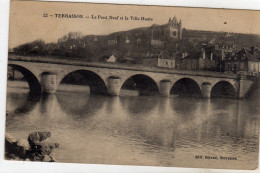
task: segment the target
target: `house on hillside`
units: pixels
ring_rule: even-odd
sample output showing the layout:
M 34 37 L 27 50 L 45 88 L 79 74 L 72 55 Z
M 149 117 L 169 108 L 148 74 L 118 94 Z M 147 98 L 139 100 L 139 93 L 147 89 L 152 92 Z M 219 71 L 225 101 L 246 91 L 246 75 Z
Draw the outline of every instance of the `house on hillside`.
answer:
M 118 60 L 117 59 L 113 54 L 111 55 L 105 55 L 100 58 L 101 63 L 102 62 L 107 62 L 114 63 Z
M 215 71 L 216 69 L 216 60 L 217 58 L 213 51 L 209 49 L 202 48 L 201 51 L 197 51 L 189 53 L 185 52 L 186 53 L 183 53 L 181 58 L 178 62 L 178 69 L 195 70 L 208 70 Z
M 226 56 L 234 55 L 239 49 L 239 47 L 235 44 L 232 42 L 227 42 L 225 43 L 220 43 L 215 45 L 215 51 L 219 52 L 221 55 L 221 59 L 223 62 Z
M 259 49 L 255 47 L 251 47 L 251 49 L 249 50 L 245 48 L 243 48 L 234 55 L 228 56 L 225 59 L 225 71 L 230 71 L 234 73 L 240 72 L 259 73 L 260 71 L 260 53 Z
M 105 61 L 108 62 L 115 63 L 117 59 L 116 58 L 114 55 L 112 55 Z
M 260 72 L 260 50 L 254 47 L 252 47 L 250 53 L 248 50 L 247 53 L 248 58 L 249 56 L 248 60 L 249 58 L 248 65 L 248 70 L 249 72 L 258 73 Z
M 169 68 L 175 68 L 175 58 L 168 55 L 166 54 L 168 53 L 162 52 L 158 54 L 151 54 L 148 52 L 146 56 L 147 57 L 143 59 L 143 64 L 150 66 L 158 67 Z
M 136 64 L 137 63 L 135 59 L 133 57 L 132 53 L 128 52 L 120 59 L 117 60 L 122 63 L 132 64 Z

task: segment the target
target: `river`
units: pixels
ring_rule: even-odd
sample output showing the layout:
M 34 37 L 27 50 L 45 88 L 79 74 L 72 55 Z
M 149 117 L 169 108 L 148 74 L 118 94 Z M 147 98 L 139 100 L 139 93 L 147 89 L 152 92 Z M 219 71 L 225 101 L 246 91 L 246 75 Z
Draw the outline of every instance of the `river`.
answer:
M 55 150 L 55 157 L 59 162 L 113 164 L 142 165 L 188 167 L 248 169 L 256 169 L 258 162 L 259 137 L 260 89 L 255 90 L 249 99 L 244 100 L 228 99 L 223 98 L 207 99 L 174 96 L 167 98 L 155 96 L 139 96 L 135 94 L 125 94 L 119 97 L 113 97 L 89 94 L 88 88 L 80 86 L 65 85 L 61 86 L 56 94 L 42 96 L 39 100 L 27 98 L 28 88 L 25 82 L 8 81 L 7 104 L 6 131 L 15 137 L 21 139 L 26 139 L 30 132 L 46 130 L 51 131 L 52 136 L 49 140 L 60 144 L 60 148 Z M 199 155 L 216 157 L 219 159 L 194 159 Z M 237 160 L 221 160 L 220 156 L 237 158 Z

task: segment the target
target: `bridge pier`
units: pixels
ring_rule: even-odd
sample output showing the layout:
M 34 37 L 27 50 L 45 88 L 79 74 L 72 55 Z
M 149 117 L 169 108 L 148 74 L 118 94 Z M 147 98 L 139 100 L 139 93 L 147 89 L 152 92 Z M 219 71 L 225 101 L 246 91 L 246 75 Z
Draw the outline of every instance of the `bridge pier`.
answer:
M 211 83 L 206 82 L 202 84 L 201 93 L 203 98 L 205 98 L 210 99 L 211 97 L 211 91 L 212 87 Z
M 108 80 L 107 89 L 107 93 L 112 96 L 119 96 L 121 87 L 120 82 L 120 78 L 118 77 L 109 77 Z
M 57 75 L 52 73 L 46 72 L 48 73 L 43 73 L 42 75 L 42 79 L 41 83 L 42 87 L 42 92 L 48 94 L 55 93 L 57 89 L 57 79 L 56 81 Z
M 161 95 L 167 97 L 169 97 L 170 96 L 171 82 L 167 80 L 162 80 L 160 83 L 159 90 Z
M 241 99 L 247 97 L 250 92 L 250 91 L 252 87 L 256 81 L 255 80 L 251 80 L 246 77 L 248 76 L 242 75 L 240 77 L 239 86 L 238 97 Z

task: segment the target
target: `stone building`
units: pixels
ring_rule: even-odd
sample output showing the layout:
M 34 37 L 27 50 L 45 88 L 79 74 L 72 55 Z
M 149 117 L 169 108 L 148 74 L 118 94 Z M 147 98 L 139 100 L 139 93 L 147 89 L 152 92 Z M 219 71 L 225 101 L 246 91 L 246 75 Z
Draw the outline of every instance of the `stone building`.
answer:
M 126 31 L 118 32 L 113 33 L 107 36 L 108 41 L 107 42 L 108 46 L 119 44 L 128 44 L 143 45 L 148 44 L 157 47 L 164 47 L 166 41 L 167 42 L 175 41 L 183 39 L 182 38 L 182 24 L 181 19 L 179 22 L 176 17 L 172 18 L 169 18 L 169 19 L 168 23 L 161 25 L 154 24 L 150 27 L 138 28 Z
M 163 52 L 159 53 L 161 54 L 148 54 L 147 53 L 146 58 L 143 59 L 143 64 L 150 66 L 158 67 L 169 68 L 175 68 L 175 59 L 174 57 L 170 57 L 170 56 Z
M 116 58 L 114 55 L 111 55 L 107 60 L 107 62 L 112 62 L 112 63 L 116 62 L 117 59 Z
M 181 40 L 182 38 L 182 24 L 181 19 L 179 22 L 175 16 L 172 20 L 170 17 L 168 23 L 162 25 L 155 25 L 155 24 L 150 27 L 148 31 L 150 30 L 151 34 L 150 36 L 151 44 L 151 45 L 158 46 L 162 46 L 164 43 L 164 41 Z
M 259 49 L 255 47 L 251 47 L 251 49 L 250 50 L 245 48 L 243 48 L 235 54 L 230 56 L 225 57 L 225 71 L 228 71 L 236 73 L 239 72 L 259 73 L 260 71 L 260 53 Z
M 177 65 L 178 63 L 177 67 L 178 69 L 195 70 L 210 70 L 215 71 L 216 69 L 216 56 L 215 56 L 213 51 L 207 49 L 205 50 L 204 48 L 200 51 L 193 52 L 189 54 L 187 53 L 183 53 L 181 59 L 178 60 Z
M 221 59 L 223 62 L 226 56 L 234 55 L 239 49 L 239 47 L 235 44 L 232 42 L 227 42 L 225 43 L 220 43 L 215 45 L 215 51 L 219 52 L 221 55 Z

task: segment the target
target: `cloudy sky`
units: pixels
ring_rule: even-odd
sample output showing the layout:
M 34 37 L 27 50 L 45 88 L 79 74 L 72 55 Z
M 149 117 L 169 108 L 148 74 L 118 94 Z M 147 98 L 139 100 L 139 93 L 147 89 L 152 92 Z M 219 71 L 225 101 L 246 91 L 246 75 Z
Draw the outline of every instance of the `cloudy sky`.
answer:
M 10 7 L 10 22 L 9 43 L 9 47 L 12 48 L 18 45 L 38 39 L 42 39 L 48 42 L 57 42 L 58 38 L 62 37 L 69 32 L 80 32 L 85 35 L 92 34 L 108 34 L 117 31 L 121 31 L 139 27 L 151 26 L 153 24 L 163 24 L 167 23 L 169 18 L 176 16 L 177 18 L 182 20 L 183 27 L 187 29 L 193 29 L 217 31 L 235 32 L 240 33 L 249 33 L 260 34 L 260 11 L 238 10 L 209 9 L 205 8 L 192 8 L 170 7 L 146 6 L 124 5 L 93 4 L 87 3 L 52 2 L 16 1 L 12 1 Z M 56 18 L 54 14 L 76 14 L 83 15 L 85 18 Z M 124 20 L 96 19 L 91 18 L 92 14 L 94 16 L 115 16 L 124 17 Z M 152 21 L 132 20 L 131 21 L 130 16 L 152 18 Z M 48 17 L 43 17 L 44 12 L 48 14 Z M 126 15 L 130 20 L 125 20 Z

